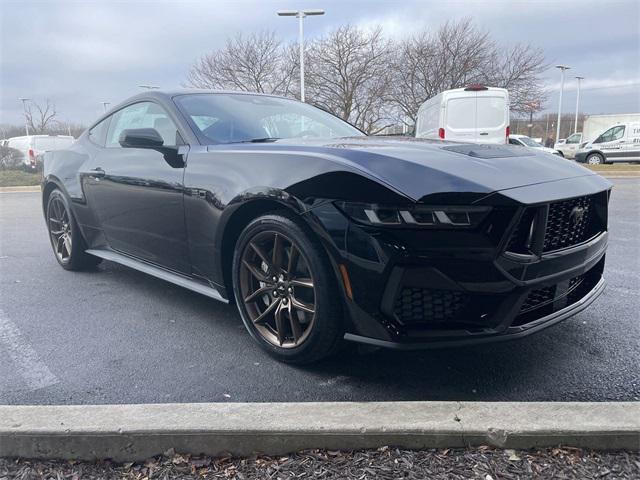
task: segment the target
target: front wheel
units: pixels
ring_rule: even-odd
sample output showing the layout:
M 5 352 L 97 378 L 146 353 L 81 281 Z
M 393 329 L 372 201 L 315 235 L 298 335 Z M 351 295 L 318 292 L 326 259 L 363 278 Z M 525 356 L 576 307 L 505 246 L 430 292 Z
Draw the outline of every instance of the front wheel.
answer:
M 47 203 L 46 214 L 47 225 L 51 243 L 56 259 L 61 266 L 67 270 L 81 270 L 94 267 L 100 263 L 101 259 L 97 257 L 87 254 L 85 250 L 84 242 L 67 200 L 60 190 L 56 189 L 50 193 Z
M 593 165 L 597 165 L 604 164 L 604 158 L 598 153 L 593 153 L 588 155 L 586 160 L 587 164 Z
M 236 246 L 233 263 L 233 285 L 235 298 L 243 321 L 248 331 L 263 349 L 280 360 L 291 363 L 311 363 L 329 355 L 337 349 L 343 336 L 342 303 L 327 255 L 320 244 L 298 219 L 286 213 L 275 213 L 262 216 L 251 222 L 241 234 Z

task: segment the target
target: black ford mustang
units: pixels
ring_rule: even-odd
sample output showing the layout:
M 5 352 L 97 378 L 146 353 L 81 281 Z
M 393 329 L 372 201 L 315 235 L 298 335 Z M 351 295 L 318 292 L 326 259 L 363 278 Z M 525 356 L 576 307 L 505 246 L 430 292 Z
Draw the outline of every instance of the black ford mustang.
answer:
M 225 302 L 235 300 L 247 330 L 262 347 L 285 362 L 310 362 L 332 353 L 343 339 L 402 349 L 487 342 L 518 337 L 540 330 L 584 309 L 602 292 L 610 182 L 580 166 L 548 154 L 511 147 L 369 137 L 334 116 L 306 104 L 274 96 L 218 92 L 150 92 L 133 97 L 106 114 L 66 150 L 46 154 L 42 205 L 54 252 L 63 269 L 73 270 L 96 266 L 103 258 L 123 264 Z

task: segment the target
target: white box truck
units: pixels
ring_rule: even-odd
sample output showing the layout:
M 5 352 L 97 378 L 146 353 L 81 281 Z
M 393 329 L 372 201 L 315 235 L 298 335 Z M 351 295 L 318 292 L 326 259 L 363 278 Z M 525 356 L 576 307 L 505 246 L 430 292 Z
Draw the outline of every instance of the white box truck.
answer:
M 634 113 L 630 114 L 618 114 L 590 115 L 585 118 L 582 131 L 575 133 L 564 139 L 560 139 L 553 147 L 562 153 L 565 158 L 573 159 L 579 149 L 583 147 L 587 142 L 591 142 L 597 138 L 603 132 L 616 125 L 640 122 L 640 113 Z
M 509 98 L 507 89 L 489 87 L 478 85 L 472 85 L 468 87 L 444 91 L 422 104 L 418 111 L 415 137 L 420 138 L 425 138 L 489 144 L 508 144 L 509 130 Z

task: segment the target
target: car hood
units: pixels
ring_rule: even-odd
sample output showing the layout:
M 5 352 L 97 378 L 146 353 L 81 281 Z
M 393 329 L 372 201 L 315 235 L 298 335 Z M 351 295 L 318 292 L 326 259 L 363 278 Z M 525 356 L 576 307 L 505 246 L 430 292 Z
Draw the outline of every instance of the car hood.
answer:
M 374 137 L 370 136 L 335 139 L 281 140 L 267 144 L 259 144 L 267 151 L 277 151 L 298 152 L 302 155 L 321 156 L 329 160 L 349 166 L 389 186 L 414 200 L 418 200 L 428 195 L 450 192 L 465 192 L 485 194 L 507 189 L 583 176 L 596 175 L 592 171 L 554 155 L 507 145 L 485 145 L 436 141 L 422 139 Z

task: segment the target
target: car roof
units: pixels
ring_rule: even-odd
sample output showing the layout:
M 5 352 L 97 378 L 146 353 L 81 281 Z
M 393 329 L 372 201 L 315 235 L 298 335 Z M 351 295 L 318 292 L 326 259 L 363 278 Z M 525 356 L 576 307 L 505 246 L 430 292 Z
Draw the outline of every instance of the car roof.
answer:
M 526 135 L 518 134 L 510 134 L 509 137 L 512 138 L 529 138 L 531 138 Z

